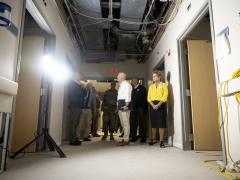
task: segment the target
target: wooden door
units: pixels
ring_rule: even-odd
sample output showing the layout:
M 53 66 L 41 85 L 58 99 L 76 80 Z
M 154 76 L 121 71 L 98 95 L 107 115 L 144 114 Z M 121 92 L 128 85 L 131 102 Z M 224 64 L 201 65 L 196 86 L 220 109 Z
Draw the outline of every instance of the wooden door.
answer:
M 12 143 L 12 152 L 14 152 L 34 138 L 37 131 L 38 119 L 39 106 L 40 98 L 41 76 L 41 71 L 40 62 L 43 55 L 44 43 L 44 38 L 35 36 L 24 36 L 23 42 L 22 57 L 20 69 L 19 80 L 19 87 L 17 96 L 16 101 L 16 109 L 14 121 Z M 34 152 L 36 148 L 36 144 L 35 144 L 27 149 L 26 148 L 26 152 Z
M 205 40 L 187 40 L 188 48 L 189 72 L 190 82 L 191 96 L 192 118 L 193 127 L 194 145 L 194 150 L 221 150 L 220 132 L 218 126 L 218 119 L 217 98 L 217 94 L 215 78 L 213 57 L 212 48 L 212 43 Z

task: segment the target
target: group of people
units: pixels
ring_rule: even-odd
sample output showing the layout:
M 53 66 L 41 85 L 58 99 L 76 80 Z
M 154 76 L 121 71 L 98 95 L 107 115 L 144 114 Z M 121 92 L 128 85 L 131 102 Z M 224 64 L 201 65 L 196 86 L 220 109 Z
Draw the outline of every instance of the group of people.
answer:
M 148 145 L 153 145 L 157 143 L 157 131 L 159 128 L 160 147 L 164 149 L 164 131 L 166 127 L 167 108 L 168 88 L 166 84 L 161 81 L 161 73 L 157 71 L 152 72 L 153 78 L 153 82 L 149 87 L 148 92 L 144 86 L 140 84 L 138 78 L 133 78 L 130 84 L 127 80 L 127 75 L 122 72 L 118 74 L 117 79 L 120 88 L 116 91 L 116 82 L 111 82 L 111 88 L 104 93 L 102 105 L 100 99 L 91 83 L 81 83 L 78 81 L 72 81 L 69 85 L 69 97 L 70 119 L 70 145 L 80 145 L 82 141 L 91 141 L 90 134 L 94 137 L 101 137 L 97 134 L 98 126 L 98 119 L 102 110 L 103 114 L 103 126 L 102 130 L 104 134 L 101 139 L 105 141 L 110 132 L 110 140 L 114 140 L 114 132 L 118 131 L 118 128 L 122 129 L 122 140 L 117 144 L 120 146 L 124 146 L 129 144 L 129 142 L 135 142 L 140 138 L 141 143 L 146 143 L 148 122 L 147 119 L 148 109 L 150 109 L 151 131 L 151 139 Z
M 100 99 L 91 83 L 81 83 L 80 81 L 74 80 L 69 83 L 68 93 L 69 95 L 69 108 L 70 112 L 69 125 L 69 137 L 70 145 L 80 145 L 82 141 L 91 141 L 90 136 L 90 131 L 93 136 L 97 136 L 98 126 L 98 119 L 100 115 L 100 103 L 101 105 Z

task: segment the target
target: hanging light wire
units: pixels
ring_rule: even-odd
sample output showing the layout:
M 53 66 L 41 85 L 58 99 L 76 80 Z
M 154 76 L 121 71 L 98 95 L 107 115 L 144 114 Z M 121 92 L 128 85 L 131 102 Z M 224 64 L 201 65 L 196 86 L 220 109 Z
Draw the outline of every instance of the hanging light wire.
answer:
M 155 0 L 152 0 L 152 1 L 149 8 L 147 13 L 144 18 L 144 22 L 147 22 L 148 21 L 148 17 L 151 12 L 153 4 L 154 4 Z M 143 25 L 140 32 L 139 31 L 138 35 L 136 39 L 136 43 L 137 43 L 140 36 L 144 30 L 145 28 L 146 30 L 146 24 L 143 24 Z
M 155 21 L 143 22 L 129 21 L 121 19 L 114 18 L 112 19 L 107 18 L 97 17 L 90 16 L 80 12 L 74 5 L 69 2 L 69 0 L 67 0 L 67 1 L 70 6 L 73 11 L 74 9 L 74 12 L 82 16 L 90 19 L 99 20 L 115 21 L 116 21 L 127 24 L 131 24 L 135 25 L 152 24 L 156 23 L 158 20 L 159 19 L 153 20 Z
M 99 24 L 109 21 L 107 20 L 103 20 L 101 21 L 100 21 L 92 23 L 87 24 L 82 26 L 84 28 L 88 26 L 90 26 Z
M 68 1 L 70 0 L 67 0 L 68 3 L 75 12 L 76 13 L 82 16 L 90 19 L 101 20 L 112 21 L 116 21 L 127 24 L 140 25 L 157 24 L 160 26 L 165 26 L 167 25 L 175 18 L 176 14 L 177 11 L 182 1 L 183 0 L 178 0 L 178 2 L 176 3 L 178 6 L 176 11 L 174 11 L 172 18 L 169 18 L 167 22 L 163 23 L 159 23 L 157 22 L 161 19 L 157 19 L 150 21 L 139 22 L 133 21 L 129 21 L 121 19 L 113 18 L 113 19 L 97 17 L 90 16 L 80 12 L 76 7 L 73 7 L 75 6 Z

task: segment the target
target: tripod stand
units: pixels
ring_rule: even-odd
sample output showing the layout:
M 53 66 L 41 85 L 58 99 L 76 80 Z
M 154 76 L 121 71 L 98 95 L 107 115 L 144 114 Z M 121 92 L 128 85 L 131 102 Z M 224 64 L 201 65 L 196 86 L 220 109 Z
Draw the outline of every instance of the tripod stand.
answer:
M 61 158 L 65 158 L 66 156 L 59 146 L 56 143 L 49 134 L 47 128 L 43 128 L 41 134 L 40 134 L 34 138 L 34 139 L 24 146 L 17 151 L 17 152 L 10 156 L 10 158 L 14 158 L 28 147 L 36 141 L 43 136 L 45 141 L 46 141 L 50 151 L 54 151 L 56 150 Z
M 10 156 L 10 158 L 14 158 L 19 154 L 21 153 L 27 148 L 35 142 L 38 144 L 36 145 L 43 146 L 40 148 L 45 149 L 47 143 L 47 145 L 50 151 L 57 151 L 57 152 L 61 158 L 65 158 L 66 156 L 59 146 L 56 143 L 53 139 L 48 132 L 49 106 L 50 102 L 49 100 L 51 97 L 51 93 L 52 83 L 43 73 L 41 84 L 41 91 L 39 107 L 39 114 L 38 125 L 39 129 L 38 134 L 34 139 L 27 144 L 25 145 L 17 151 L 17 152 Z

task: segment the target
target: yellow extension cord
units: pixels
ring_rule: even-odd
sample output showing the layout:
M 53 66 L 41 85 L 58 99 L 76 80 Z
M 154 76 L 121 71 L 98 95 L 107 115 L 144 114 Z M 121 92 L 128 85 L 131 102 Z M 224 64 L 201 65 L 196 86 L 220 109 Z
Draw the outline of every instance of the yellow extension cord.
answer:
M 230 152 L 231 152 L 230 148 L 229 139 L 229 131 L 228 124 L 229 126 L 228 112 L 229 98 L 227 103 L 226 95 L 228 91 L 228 85 L 229 81 L 234 79 L 240 77 L 240 69 L 238 69 L 238 70 L 234 72 L 231 79 L 226 81 L 225 81 L 220 85 L 218 95 L 218 119 L 219 127 L 220 131 L 223 125 L 221 123 L 221 100 L 221 95 L 223 94 L 223 101 L 225 109 L 225 116 L 223 122 L 224 124 L 226 120 L 226 138 L 227 148 L 228 156 L 232 162 L 234 162 Z M 236 93 L 235 92 L 235 97 L 239 107 L 240 103 L 240 92 Z M 222 92 L 222 87 L 224 91 L 223 93 Z
M 240 69 L 237 70 L 237 72 L 236 70 L 232 76 L 232 80 L 233 79 L 240 77 Z M 238 93 L 235 93 L 235 96 L 239 106 L 240 104 L 240 92 L 236 92 Z
M 240 175 L 232 172 L 228 170 L 224 169 L 219 165 L 210 164 L 213 162 L 217 162 L 219 160 L 205 160 L 204 163 L 206 166 L 212 169 L 215 169 L 217 173 L 221 175 L 227 179 L 230 180 L 238 180 L 240 179 Z
M 234 79 L 240 77 L 240 69 L 239 69 L 233 73 L 232 78 L 228 80 L 221 83 L 219 88 L 218 95 L 218 118 L 219 130 L 221 130 L 222 129 L 226 121 L 226 140 L 227 150 L 227 154 L 232 163 L 236 162 L 232 159 L 231 150 L 229 142 L 229 129 L 228 125 L 229 125 L 228 113 L 229 97 L 227 101 L 227 99 L 226 95 L 228 91 L 228 85 L 229 81 Z M 228 179 L 240 179 L 240 175 L 238 174 L 222 168 L 220 165 L 215 165 L 209 163 L 214 162 L 215 162 L 218 160 L 207 160 L 203 162 L 205 163 L 204 164 L 209 167 L 217 170 L 217 172 L 223 176 Z M 221 122 L 221 99 L 222 93 L 223 95 L 223 102 L 225 110 L 225 116 L 224 114 L 223 125 Z M 238 104 L 238 107 L 240 107 L 240 92 L 236 92 L 238 93 L 234 93 L 236 100 Z M 240 167 L 236 167 L 240 169 Z

